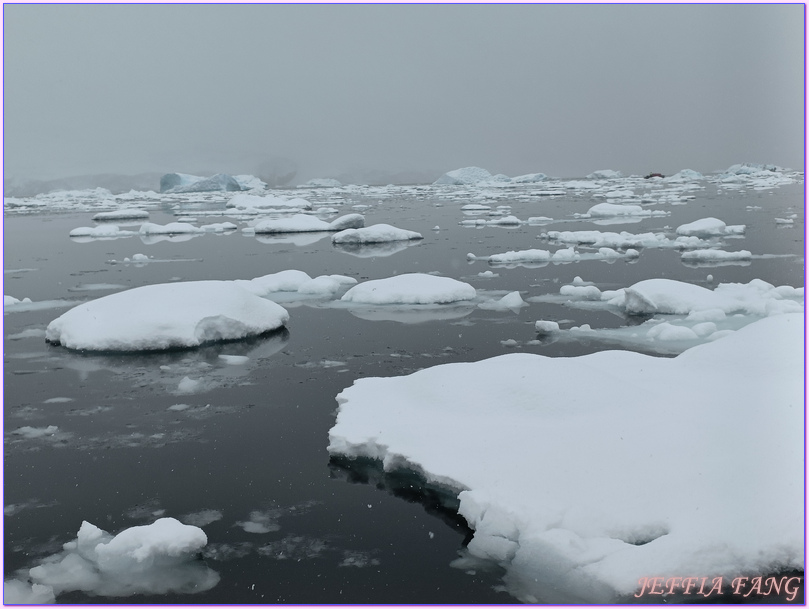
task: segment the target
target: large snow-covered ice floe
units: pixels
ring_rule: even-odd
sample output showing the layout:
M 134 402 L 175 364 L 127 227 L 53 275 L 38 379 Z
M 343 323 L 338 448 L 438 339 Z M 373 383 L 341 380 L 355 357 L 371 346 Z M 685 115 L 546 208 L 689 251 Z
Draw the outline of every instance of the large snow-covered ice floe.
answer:
M 280 328 L 290 319 L 287 311 L 278 304 L 262 298 L 231 281 L 195 281 L 177 283 L 148 285 L 116 293 L 76 306 L 49 324 L 46 331 L 46 340 L 73 349 L 99 351 L 137 351 L 195 347 L 207 342 L 239 339 L 261 334 Z
M 245 213 L 259 213 L 271 210 L 309 210 L 313 207 L 310 202 L 301 198 L 297 198 L 287 199 L 271 195 L 261 196 L 241 193 L 235 195 L 226 203 L 226 207 L 235 209 Z
M 47 558 L 40 565 L 18 572 L 18 578 L 4 581 L 4 602 L 27 604 L 54 602 L 56 596 L 64 592 L 81 591 L 93 595 L 120 597 L 138 594 L 199 593 L 213 588 L 219 582 L 219 575 L 196 557 L 207 544 L 207 536 L 199 527 L 184 524 L 173 518 L 162 518 L 149 525 L 128 528 L 114 536 L 87 522 L 83 522 L 75 540 L 64 544 L 62 552 Z
M 296 214 L 287 218 L 272 218 L 258 222 L 253 228 L 243 229 L 243 233 L 251 231 L 258 234 L 290 233 L 303 232 L 316 232 L 339 231 L 364 227 L 364 217 L 360 214 L 348 214 L 329 222 L 322 220 L 310 215 L 302 214 Z
M 341 231 L 332 236 L 332 242 L 335 244 L 344 244 L 356 245 L 391 242 L 395 241 L 422 240 L 423 236 L 417 232 L 399 228 L 386 224 L 376 224 L 368 227 L 353 229 L 351 228 Z
M 69 237 L 79 240 L 96 240 L 115 239 L 123 237 L 130 237 L 138 234 L 138 232 L 122 229 L 116 224 L 102 224 L 94 227 L 78 227 L 70 231 Z
M 476 299 L 476 291 L 474 287 L 466 283 L 450 278 L 421 273 L 408 273 L 383 279 L 367 281 L 359 284 L 349 290 L 342 296 L 341 301 L 346 302 L 369 304 L 402 304 L 415 305 L 440 304 L 471 300 Z
M 752 253 L 747 250 L 730 251 L 711 249 L 705 250 L 694 250 L 681 253 L 681 259 L 686 265 L 705 266 L 716 266 L 729 263 L 748 263 L 752 258 Z
M 149 212 L 141 209 L 127 208 L 122 209 L 96 213 L 92 218 L 94 221 L 100 221 L 136 220 L 147 219 L 149 216 Z
M 727 586 L 734 577 L 803 568 L 803 315 L 770 316 L 718 341 L 695 347 L 671 359 L 623 351 L 604 351 L 579 357 L 553 358 L 532 354 L 509 354 L 478 362 L 441 365 L 401 377 L 360 379 L 337 396 L 340 411 L 328 437 L 330 455 L 379 459 L 385 469 L 410 468 L 458 492 L 459 511 L 475 532 L 466 550 L 473 557 L 495 561 L 506 568 L 505 588 L 520 601 L 535 603 L 615 602 L 639 591 L 645 577 L 723 577 Z

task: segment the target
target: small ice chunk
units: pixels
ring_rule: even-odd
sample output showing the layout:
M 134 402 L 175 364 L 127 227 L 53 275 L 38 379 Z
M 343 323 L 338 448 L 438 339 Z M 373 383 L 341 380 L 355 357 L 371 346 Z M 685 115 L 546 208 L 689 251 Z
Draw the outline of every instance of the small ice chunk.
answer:
M 194 393 L 200 390 L 203 384 L 200 380 L 196 380 L 189 378 L 191 377 L 185 376 L 179 383 L 177 388 L 177 392 L 183 394 L 187 394 Z
M 535 328 L 538 333 L 543 334 L 550 334 L 559 331 L 559 325 L 556 321 L 543 320 L 539 320 L 535 322 Z

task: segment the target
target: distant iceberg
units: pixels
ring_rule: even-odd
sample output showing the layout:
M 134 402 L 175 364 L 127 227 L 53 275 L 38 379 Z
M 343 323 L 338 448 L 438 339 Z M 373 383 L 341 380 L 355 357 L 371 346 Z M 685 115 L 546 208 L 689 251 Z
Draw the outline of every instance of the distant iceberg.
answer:
M 766 171 L 771 172 L 782 172 L 786 169 L 776 165 L 770 164 L 740 163 L 742 164 L 735 164 L 726 169 L 723 173 L 728 174 L 741 175 L 761 173 Z
M 613 179 L 624 178 L 623 174 L 619 171 L 606 169 L 607 170 L 598 170 L 586 176 L 589 179 Z
M 160 189 L 161 193 L 184 193 L 199 192 L 222 191 L 239 191 L 244 190 L 242 186 L 234 177 L 227 174 L 217 174 L 208 178 L 196 176 L 188 174 L 171 173 L 163 176 L 160 182 Z
M 532 173 L 514 177 L 511 180 L 511 182 L 516 183 L 533 183 L 548 180 L 548 176 L 543 173 Z
M 677 173 L 664 179 L 668 182 L 686 182 L 688 181 L 704 179 L 704 175 L 694 170 L 688 169 L 683 169 Z
M 465 167 L 448 172 L 441 176 L 432 184 L 437 185 L 473 185 L 479 183 L 493 180 L 494 176 L 487 170 L 479 167 Z
M 305 183 L 298 186 L 298 188 L 308 188 L 312 187 L 317 188 L 326 188 L 330 187 L 334 188 L 342 186 L 342 183 L 338 180 L 331 178 L 317 178 L 309 180 Z

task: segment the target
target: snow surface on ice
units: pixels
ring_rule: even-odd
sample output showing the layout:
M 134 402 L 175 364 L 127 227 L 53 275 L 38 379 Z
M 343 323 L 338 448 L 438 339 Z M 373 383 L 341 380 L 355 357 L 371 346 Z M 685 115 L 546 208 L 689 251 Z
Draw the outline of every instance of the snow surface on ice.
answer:
M 183 524 L 172 518 L 161 518 L 149 525 L 131 527 L 114 536 L 85 521 L 81 526 L 75 540 L 64 544 L 62 552 L 47 558 L 38 566 L 19 572 L 18 579 L 4 581 L 4 601 L 26 603 L 53 602 L 54 597 L 64 592 L 80 590 L 93 595 L 117 597 L 140 594 L 193 593 L 207 591 L 219 582 L 219 575 L 195 559 L 197 555 L 207 543 L 207 536 L 199 527 Z
M 337 396 L 339 409 L 335 426 L 329 431 L 330 454 L 379 459 L 386 470 L 410 468 L 459 492 L 460 512 L 476 533 L 466 549 L 471 556 L 496 561 L 506 568 L 505 587 L 523 602 L 614 602 L 618 595 L 633 594 L 643 576 L 732 576 L 803 567 L 803 315 L 771 316 L 717 341 L 692 348 L 675 358 L 652 357 L 627 351 L 606 351 L 580 357 L 552 358 L 530 354 L 510 354 L 478 362 L 441 365 L 401 377 L 360 379 Z
M 752 258 L 752 254 L 749 250 L 729 251 L 709 249 L 707 250 L 699 250 L 683 252 L 680 259 L 686 262 L 721 262 L 726 261 L 749 260 Z
M 312 206 L 310 202 L 301 198 L 283 199 L 285 198 L 269 195 L 264 196 L 240 193 L 235 195 L 226 203 L 226 207 L 235 209 L 246 212 L 255 212 L 280 209 L 306 210 L 310 210 Z
M 276 218 L 266 219 L 257 223 L 252 229 L 255 233 L 284 233 L 307 232 L 339 231 L 364 227 L 364 216 L 357 214 L 350 214 L 337 218 L 331 222 L 327 222 L 310 215 L 302 214 L 296 214 L 287 218 Z
M 104 224 L 93 227 L 79 227 L 71 230 L 69 234 L 71 238 L 81 237 L 95 239 L 114 239 L 122 237 L 129 237 L 138 234 L 134 231 L 126 230 L 121 229 L 118 225 L 112 224 Z
M 387 224 L 376 224 L 368 227 L 355 229 L 347 229 L 339 232 L 332 236 L 332 242 L 335 244 L 343 244 L 345 245 L 383 243 L 395 241 L 403 241 L 424 239 L 420 233 L 395 227 Z
M 707 237 L 714 236 L 742 234 L 745 229 L 745 225 L 739 225 L 729 226 L 717 218 L 709 217 L 679 226 L 676 230 L 678 235 Z
M 574 214 L 574 217 L 581 218 L 593 217 L 598 218 L 628 216 L 641 217 L 664 216 L 669 215 L 670 212 L 659 210 L 653 210 L 645 209 L 639 205 L 635 205 L 608 203 L 600 203 L 591 207 L 586 214 Z
M 232 281 L 195 281 L 178 283 L 148 285 L 116 293 L 76 306 L 49 324 L 46 331 L 46 340 L 73 349 L 100 351 L 133 351 L 196 347 L 206 342 L 237 339 L 260 334 L 279 328 L 289 320 L 288 312 L 276 303 L 259 297 Z
M 149 212 L 145 210 L 129 208 L 125 208 L 107 212 L 99 212 L 91 218 L 96 221 L 109 221 L 116 220 L 145 219 L 149 217 Z
M 369 304 L 397 304 L 422 305 L 452 303 L 460 301 L 473 300 L 477 295 L 474 287 L 466 283 L 451 278 L 419 273 L 408 273 L 383 279 L 367 281 L 359 284 L 350 289 L 342 296 L 341 301 L 346 302 Z
M 282 293 L 293 293 L 297 296 L 303 296 L 327 298 L 333 297 L 340 290 L 357 283 L 356 279 L 342 275 L 324 275 L 313 278 L 303 271 L 291 269 L 247 280 L 234 280 L 235 284 L 259 296 L 272 298 L 278 300 L 279 296 L 284 300 L 290 300 L 282 297 Z

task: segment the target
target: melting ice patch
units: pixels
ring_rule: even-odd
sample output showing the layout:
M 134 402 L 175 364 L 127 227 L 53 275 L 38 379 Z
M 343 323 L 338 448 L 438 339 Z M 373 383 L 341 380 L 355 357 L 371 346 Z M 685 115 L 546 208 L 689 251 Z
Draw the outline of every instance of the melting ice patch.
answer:
M 404 377 L 360 379 L 337 396 L 340 411 L 328 437 L 330 454 L 379 459 L 387 471 L 404 467 L 422 472 L 429 482 L 448 484 L 459 491 L 460 512 L 475 532 L 467 550 L 474 556 L 501 562 L 506 567 L 505 588 L 523 602 L 612 602 L 635 591 L 642 576 L 732 576 L 803 567 L 803 486 L 795 481 L 803 480 L 803 315 L 789 314 L 766 318 L 718 341 L 697 346 L 674 358 L 653 357 L 626 351 L 605 351 L 580 357 L 552 358 L 529 354 L 511 354 L 477 362 L 435 366 Z M 687 492 L 672 487 L 673 481 L 686 481 Z

